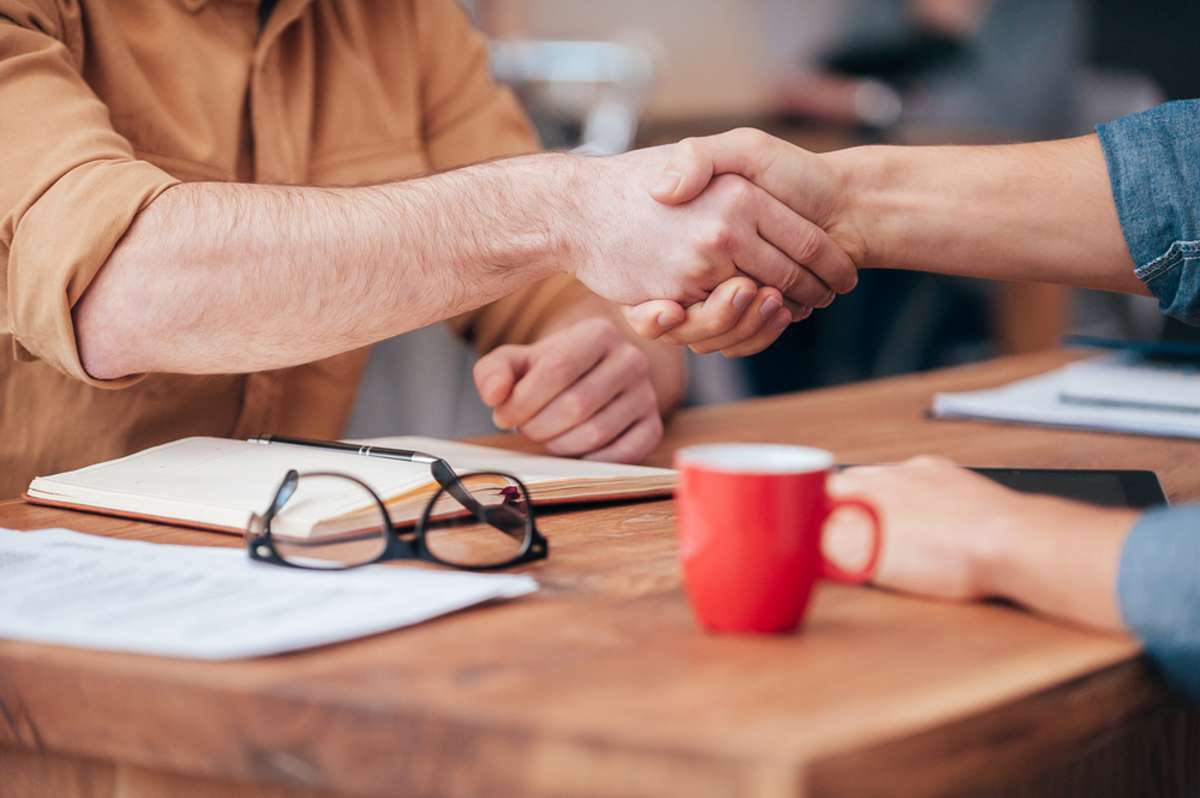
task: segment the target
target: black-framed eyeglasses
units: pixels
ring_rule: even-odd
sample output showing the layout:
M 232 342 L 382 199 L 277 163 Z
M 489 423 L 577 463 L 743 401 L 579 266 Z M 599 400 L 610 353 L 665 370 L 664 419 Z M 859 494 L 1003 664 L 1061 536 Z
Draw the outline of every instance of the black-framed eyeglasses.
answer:
M 371 487 L 353 475 L 335 472 L 287 472 L 265 512 L 252 516 L 245 536 L 251 559 L 292 567 L 323 570 L 340 570 L 392 560 L 420 560 L 462 569 L 489 570 L 505 568 L 548 557 L 549 543 L 538 531 L 528 489 L 516 476 L 500 472 L 476 472 L 459 475 L 440 457 L 413 451 L 409 461 L 428 463 L 439 488 L 425 506 L 413 527 L 398 528 L 392 521 L 385 503 Z M 331 497 L 349 510 L 333 519 L 327 518 Z

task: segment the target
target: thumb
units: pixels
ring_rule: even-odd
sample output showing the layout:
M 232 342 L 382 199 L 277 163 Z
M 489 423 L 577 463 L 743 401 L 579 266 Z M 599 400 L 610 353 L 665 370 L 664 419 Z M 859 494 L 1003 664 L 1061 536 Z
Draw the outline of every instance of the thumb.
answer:
M 484 404 L 491 408 L 496 408 L 508 399 L 520 377 L 529 369 L 529 346 L 506 345 L 497 348 L 478 360 L 473 370 L 473 376 L 476 387 Z
M 676 205 L 687 202 L 700 195 L 715 176 L 734 172 L 756 183 L 768 166 L 777 141 L 763 131 L 747 128 L 740 128 L 713 136 L 684 139 L 667 147 L 667 162 L 651 191 L 653 198 L 663 204 Z
M 652 197 L 662 204 L 675 205 L 686 203 L 701 194 L 715 175 L 714 163 L 703 140 L 693 139 L 685 139 L 667 147 L 667 161 L 661 172 L 660 177 L 651 190 Z
M 627 323 L 638 335 L 648 340 L 655 340 L 683 323 L 687 318 L 686 310 L 679 304 L 670 300 L 651 300 L 635 306 L 622 306 L 621 311 Z

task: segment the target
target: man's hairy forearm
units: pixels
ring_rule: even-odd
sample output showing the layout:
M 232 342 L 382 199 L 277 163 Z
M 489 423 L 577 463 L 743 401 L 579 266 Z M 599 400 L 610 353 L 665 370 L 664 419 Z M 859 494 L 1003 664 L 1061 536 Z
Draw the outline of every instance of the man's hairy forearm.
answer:
M 1055 142 L 981 147 L 863 147 L 824 155 L 842 183 L 843 203 L 834 237 L 843 240 L 861 266 L 907 268 L 994 279 L 1042 281 L 1129 292 L 1146 292 L 1135 276 L 1122 234 L 1099 141 L 1093 136 Z
M 93 377 L 112 378 L 145 371 L 193 373 L 247 372 L 286 367 L 346 351 L 474 309 L 551 273 L 566 253 L 565 226 L 548 223 L 562 213 L 571 173 L 569 156 L 538 155 L 485 164 L 395 184 L 345 189 L 214 183 L 186 183 L 168 190 L 140 214 L 73 311 L 83 365 Z

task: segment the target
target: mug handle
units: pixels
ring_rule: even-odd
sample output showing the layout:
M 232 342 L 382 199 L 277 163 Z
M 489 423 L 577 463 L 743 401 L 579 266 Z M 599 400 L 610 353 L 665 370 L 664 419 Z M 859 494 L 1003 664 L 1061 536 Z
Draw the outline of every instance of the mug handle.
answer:
M 822 556 L 822 577 L 835 581 L 852 584 L 864 584 L 873 576 L 881 552 L 883 535 L 882 526 L 878 512 L 873 505 L 862 499 L 850 497 L 830 500 L 825 517 L 826 522 L 838 509 L 850 508 L 857 509 L 870 519 L 872 527 L 872 544 L 866 563 L 858 570 L 846 570 Z

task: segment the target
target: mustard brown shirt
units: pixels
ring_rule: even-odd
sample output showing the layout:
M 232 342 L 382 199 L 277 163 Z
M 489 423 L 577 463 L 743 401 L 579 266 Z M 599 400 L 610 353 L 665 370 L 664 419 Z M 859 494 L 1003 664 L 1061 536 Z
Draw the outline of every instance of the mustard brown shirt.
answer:
M 246 0 L 0 0 L 0 338 L 0 417 L 0 499 L 18 494 L 33 476 L 73 468 L 185 435 L 242 436 L 265 432 L 335 438 L 347 419 L 365 360 L 365 349 L 270 373 L 204 376 L 153 374 L 106 382 L 93 379 L 81 366 L 70 312 L 140 210 L 177 182 L 202 180 L 345 186 L 384 182 L 536 149 L 535 136 L 510 93 L 489 80 L 486 44 L 452 0 L 281 0 L 260 31 L 257 2 Z M 531 340 L 551 314 L 583 291 L 577 283 L 558 277 L 453 321 L 482 348 Z M 170 265 L 156 279 L 171 280 Z

